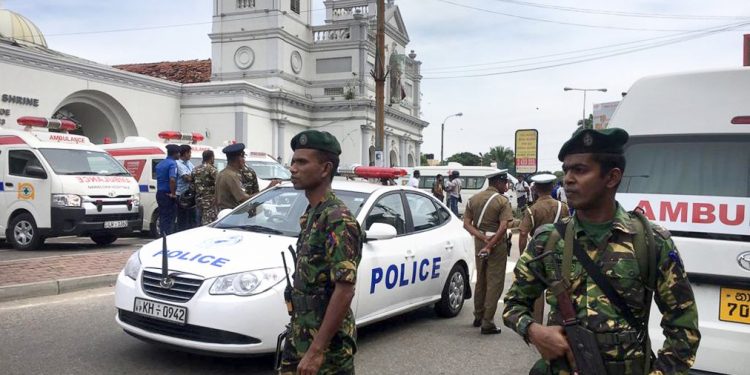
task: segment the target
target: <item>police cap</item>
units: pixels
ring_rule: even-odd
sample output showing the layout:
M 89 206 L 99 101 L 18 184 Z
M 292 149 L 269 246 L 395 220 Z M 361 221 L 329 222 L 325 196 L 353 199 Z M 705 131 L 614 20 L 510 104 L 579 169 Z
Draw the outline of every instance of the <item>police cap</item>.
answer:
M 228 156 L 237 154 L 242 153 L 244 153 L 245 145 L 242 143 L 237 143 L 229 145 L 223 148 L 222 151 L 224 153 Z
M 495 172 L 489 173 L 491 174 L 486 175 L 486 178 L 489 179 L 497 178 L 507 180 L 508 176 L 507 174 L 508 170 L 507 169 L 503 169 Z
M 167 155 L 179 154 L 180 152 L 180 146 L 175 144 L 168 144 L 165 146 L 167 153 Z
M 337 139 L 331 134 L 324 131 L 310 130 L 306 130 L 293 137 L 291 141 L 291 147 L 293 151 L 300 149 L 313 149 L 323 151 L 330 152 L 336 155 L 341 155 L 341 148 Z
M 629 137 L 628 133 L 624 130 L 619 128 L 607 128 L 598 130 L 592 129 L 579 129 L 575 131 L 569 140 L 564 143 L 558 155 L 559 161 L 564 161 L 565 156 L 571 154 L 590 153 L 623 154 L 623 148 Z
M 532 177 L 531 178 L 532 181 L 537 184 L 548 184 L 554 182 L 557 178 L 555 175 L 551 174 L 539 174 Z

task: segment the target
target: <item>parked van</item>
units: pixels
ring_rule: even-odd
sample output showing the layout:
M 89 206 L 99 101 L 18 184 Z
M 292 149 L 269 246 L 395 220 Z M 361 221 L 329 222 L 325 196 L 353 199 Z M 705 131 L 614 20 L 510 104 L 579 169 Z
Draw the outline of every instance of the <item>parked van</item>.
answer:
M 450 163 L 446 166 L 426 166 L 403 168 L 407 170 L 408 175 L 400 179 L 400 183 L 406 185 L 412 176 L 414 170 L 420 170 L 420 175 L 419 188 L 425 191 L 430 192 L 435 183 L 437 174 L 441 174 L 444 178 L 444 182 L 448 182 L 449 171 L 455 170 L 459 171 L 459 177 L 463 182 L 461 193 L 462 202 L 459 203 L 459 214 L 463 215 L 466 204 L 471 197 L 477 193 L 489 187 L 489 183 L 486 176 L 499 170 L 493 167 L 477 166 L 464 166 L 458 163 Z M 512 208 L 515 210 L 517 206 L 516 193 L 511 187 L 504 195 L 509 198 Z M 508 173 L 510 183 L 516 184 L 517 179 Z
M 138 229 L 148 233 L 155 238 L 160 236 L 158 221 L 158 205 L 156 201 L 156 173 L 155 168 L 157 164 L 166 158 L 166 145 L 173 142 L 178 143 L 182 142 L 189 143 L 192 149 L 191 163 L 196 167 L 202 164 L 202 152 L 208 150 L 213 150 L 210 146 L 196 144 L 204 139 L 203 135 L 199 133 L 183 133 L 175 131 L 162 131 L 158 136 L 163 142 L 152 141 L 146 138 L 133 136 L 128 137 L 121 143 L 106 144 L 100 146 L 122 164 L 138 182 L 143 210 L 143 217 Z M 222 170 L 226 165 L 226 155 L 219 150 L 214 150 L 216 168 Z
M 66 236 L 89 236 L 96 244 L 105 245 L 114 242 L 119 236 L 131 233 L 138 228 L 141 221 L 139 190 L 135 179 L 114 159 L 84 136 L 67 134 L 67 130 L 76 130 L 76 124 L 68 120 L 56 120 L 37 117 L 19 117 L 18 124 L 26 126 L 26 130 L 15 130 L 0 128 L 0 237 L 5 239 L 17 250 L 31 250 L 39 248 L 46 238 Z
M 289 181 L 291 178 L 291 172 L 271 156 L 265 153 L 246 150 L 246 165 L 256 173 L 258 180 L 259 189 L 262 190 L 266 188 L 274 179 L 285 181 Z
M 617 196 L 618 200 L 628 211 L 640 206 L 649 218 L 670 230 L 693 288 L 699 313 L 699 326 L 702 337 L 695 364 L 696 369 L 719 373 L 736 374 L 747 373 L 750 363 L 750 244 L 750 68 L 655 76 L 641 79 L 633 85 L 614 113 L 608 126 L 626 129 L 631 136 L 625 150 L 627 165 Z M 655 349 L 660 348 L 664 339 L 659 326 L 661 315 L 654 304 L 652 311 L 649 330 Z

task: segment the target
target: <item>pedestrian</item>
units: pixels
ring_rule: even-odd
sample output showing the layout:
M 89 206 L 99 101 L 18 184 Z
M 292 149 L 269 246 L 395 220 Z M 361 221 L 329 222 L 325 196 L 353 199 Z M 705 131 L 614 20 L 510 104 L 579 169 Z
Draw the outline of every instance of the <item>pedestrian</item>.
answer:
M 524 179 L 524 175 L 518 175 L 518 182 L 514 186 L 516 191 L 517 201 L 517 205 L 519 212 L 523 212 L 528 202 L 528 197 L 530 194 L 530 187 L 528 183 Z
M 461 194 L 462 182 L 459 171 L 455 170 L 449 173 L 449 182 L 445 184 L 445 189 L 448 194 L 447 198 L 448 200 L 448 205 L 451 211 L 457 216 L 459 216 L 458 204 L 461 202 Z
M 177 164 L 176 160 L 179 158 L 180 150 L 178 145 L 171 144 L 166 145 L 167 157 L 158 163 L 155 168 L 157 183 L 157 189 L 156 198 L 159 211 L 159 229 L 162 235 L 168 235 L 175 232 L 175 223 L 177 212 L 177 200 L 176 192 L 177 170 Z
M 308 130 L 297 134 L 291 141 L 291 146 L 294 151 L 291 167 L 291 181 L 295 189 L 304 190 L 309 204 L 300 220 L 301 228 L 297 243 L 297 258 L 291 291 L 292 317 L 281 358 L 280 374 L 354 374 L 354 355 L 356 351 L 356 328 L 353 314 L 350 306 L 354 296 L 358 265 L 361 258 L 363 236 L 360 226 L 353 215 L 331 189 L 331 183 L 339 165 L 340 145 L 334 136 L 326 132 Z
M 638 211 L 626 212 L 614 198 L 625 171 L 624 145 L 628 139 L 628 133 L 618 128 L 601 129 L 578 129 L 562 147 L 557 158 L 563 162 L 564 183 L 569 205 L 575 209 L 575 214 L 556 225 L 545 225 L 539 228 L 515 267 L 515 280 L 505 298 L 504 323 L 537 348 L 542 357 L 531 370 L 531 374 L 570 373 L 578 366 L 590 366 L 597 363 L 609 374 L 686 374 L 694 362 L 700 339 L 695 299 L 679 254 L 667 230 L 650 222 Z M 652 291 L 662 315 L 661 326 L 666 339 L 657 359 L 653 354 L 648 334 L 648 321 L 651 305 Z M 546 300 L 551 308 L 546 327 L 535 322 L 530 313 L 534 302 L 547 289 Z M 565 332 L 574 330 L 595 342 L 587 347 L 581 339 L 572 347 Z M 575 363 L 573 352 L 580 354 L 595 353 L 583 363 Z M 533 259 L 543 254 L 552 255 Z
M 489 184 L 487 189 L 473 196 L 467 203 L 463 219 L 465 229 L 474 237 L 475 253 L 475 262 L 477 270 L 477 279 L 474 296 L 474 316 L 473 327 L 481 327 L 480 334 L 499 334 L 502 330 L 494 323 L 494 316 L 504 288 L 505 274 L 508 254 L 507 233 L 508 226 L 513 217 L 512 209 L 508 198 L 503 195 L 507 188 L 507 170 L 501 170 L 487 176 Z
M 527 246 L 529 235 L 533 233 L 540 227 L 545 224 L 553 224 L 564 218 L 569 217 L 568 205 L 552 198 L 551 195 L 552 184 L 556 180 L 556 176 L 549 174 L 541 174 L 532 177 L 531 180 L 533 181 L 538 198 L 534 204 L 525 208 L 519 227 L 519 256 Z M 540 296 L 535 302 L 533 310 L 534 321 L 541 324 L 543 322 L 544 298 Z
M 226 209 L 233 209 L 251 197 L 246 193 L 242 181 L 241 172 L 245 164 L 245 159 L 244 144 L 240 143 L 236 143 L 223 148 L 222 152 L 226 153 L 227 161 L 227 165 L 222 171 L 218 173 L 216 180 L 216 200 L 217 212 Z
M 216 196 L 216 179 L 218 174 L 218 170 L 215 166 L 215 156 L 213 150 L 205 150 L 202 154 L 202 164 L 194 169 L 193 174 L 194 183 L 196 194 L 196 206 L 200 209 L 201 221 L 201 225 L 207 225 L 217 219 Z
M 193 228 L 196 223 L 195 192 L 192 182 L 192 172 L 194 167 L 190 160 L 191 158 L 191 145 L 184 144 L 179 146 L 180 150 L 179 158 L 177 161 L 177 183 L 176 190 L 178 206 L 177 215 L 177 232 Z
M 432 192 L 433 196 L 439 200 L 439 201 L 444 203 L 445 202 L 444 187 L 444 178 L 442 174 L 438 174 L 436 175 L 434 183 L 432 187 Z
M 420 175 L 420 171 L 419 170 L 415 170 L 413 173 L 412 177 L 410 178 L 408 182 L 408 186 L 415 188 L 419 188 Z

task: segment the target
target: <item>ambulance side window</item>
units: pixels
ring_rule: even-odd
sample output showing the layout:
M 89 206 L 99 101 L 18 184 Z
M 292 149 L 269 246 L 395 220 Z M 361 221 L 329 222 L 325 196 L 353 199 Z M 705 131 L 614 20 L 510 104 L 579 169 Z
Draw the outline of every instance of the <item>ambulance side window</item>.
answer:
M 157 176 L 156 175 L 156 167 L 160 162 L 164 160 L 165 159 L 153 159 L 152 162 L 152 166 L 151 171 L 152 177 L 150 177 L 154 180 L 156 180 Z
M 392 226 L 396 229 L 398 236 L 406 233 L 405 211 L 400 193 L 392 193 L 381 197 L 373 206 L 366 219 L 366 229 L 369 229 L 373 223 L 384 223 Z
M 34 167 L 43 168 L 37 157 L 30 151 L 26 150 L 11 150 L 8 154 L 8 165 L 9 174 L 17 176 L 26 177 L 39 178 L 39 176 L 33 176 L 28 173 L 27 172 L 30 167 Z

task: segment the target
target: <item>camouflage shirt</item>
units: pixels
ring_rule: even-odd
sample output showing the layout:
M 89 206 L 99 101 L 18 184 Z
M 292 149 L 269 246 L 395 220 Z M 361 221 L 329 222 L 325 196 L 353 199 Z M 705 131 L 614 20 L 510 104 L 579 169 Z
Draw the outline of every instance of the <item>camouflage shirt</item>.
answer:
M 246 165 L 240 170 L 240 176 L 243 188 L 247 194 L 251 196 L 251 197 L 259 192 L 259 186 L 257 177 L 255 172 L 251 168 Z
M 662 349 L 658 351 L 658 359 L 652 365 L 652 374 L 684 374 L 693 365 L 700 339 L 697 310 L 692 290 L 678 253 L 668 231 L 652 223 L 655 234 L 658 272 L 654 298 L 663 316 L 661 323 L 666 340 Z M 576 219 L 568 217 L 562 221 L 575 226 L 576 238 L 593 261 L 600 266 L 615 290 L 621 295 L 638 319 L 643 319 L 650 306 L 645 306 L 645 290 L 634 249 L 635 218 L 622 209 L 618 204 L 606 248 L 601 252 L 587 236 Z M 546 287 L 531 271 L 530 266 L 550 280 L 555 280 L 555 270 L 548 269 L 543 262 L 528 263 L 530 259 L 543 253 L 551 231 L 555 229 L 553 225 L 548 224 L 540 227 L 519 260 L 515 269 L 515 281 L 506 295 L 503 316 L 505 324 L 526 338 L 528 326 L 533 322 L 531 311 L 535 299 L 542 294 Z M 573 256 L 570 277 L 571 286 L 569 290 L 576 312 L 577 318 L 584 327 L 596 333 L 610 333 L 634 330 L 587 274 L 577 259 Z M 605 361 L 627 361 L 644 359 L 643 349 L 637 342 L 627 344 L 600 344 L 599 349 Z M 531 372 L 570 373 L 565 360 L 547 361 L 539 360 Z M 558 311 L 557 298 L 548 292 L 545 299 L 551 307 L 547 325 L 562 325 L 562 319 Z M 562 262 L 564 243 L 562 238 L 556 244 L 553 257 L 559 271 Z M 625 370 L 629 373 L 636 370 Z
M 356 284 L 357 267 L 360 262 L 363 236 L 359 224 L 341 200 L 336 197 L 333 192 L 328 192 L 319 205 L 315 207 L 309 207 L 300 220 L 301 231 L 297 243 L 297 259 L 293 282 L 292 296 L 324 296 L 327 302 L 337 282 Z M 291 321 L 291 334 L 283 357 L 283 366 L 296 365 L 310 346 L 322 322 L 325 309 L 306 311 L 297 311 L 296 305 Z M 339 329 L 330 342 L 320 374 L 329 374 L 353 368 L 353 356 L 356 351 L 356 332 L 353 312 L 349 309 Z
M 196 192 L 196 199 L 213 203 L 216 187 L 216 179 L 218 172 L 217 168 L 213 165 L 208 163 L 204 163 L 194 169 L 193 174 L 194 184 Z

